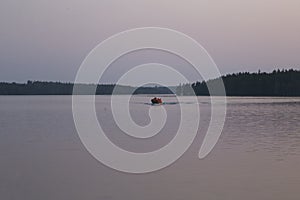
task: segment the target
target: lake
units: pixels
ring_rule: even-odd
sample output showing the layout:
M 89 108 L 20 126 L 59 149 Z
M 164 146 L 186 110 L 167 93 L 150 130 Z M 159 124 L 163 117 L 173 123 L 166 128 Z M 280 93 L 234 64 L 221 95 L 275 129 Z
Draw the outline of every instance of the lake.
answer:
M 75 128 L 72 113 L 72 101 L 71 96 L 0 96 L 0 199 L 7 200 L 64 200 L 68 199 L 77 200 L 126 200 L 181 199 L 196 200 L 202 199 L 209 200 L 267 200 L 300 200 L 300 98 L 231 97 L 227 99 L 227 116 L 222 134 L 217 144 L 210 154 L 202 160 L 198 159 L 198 153 L 210 119 L 210 103 L 208 97 L 198 97 L 198 102 L 194 102 L 188 97 L 184 97 L 178 102 L 175 97 L 169 96 L 162 97 L 167 104 L 163 105 L 168 115 L 165 125 L 159 134 L 153 137 L 145 139 L 135 139 L 123 133 L 114 122 L 110 109 L 110 96 L 96 96 L 96 107 L 98 119 L 109 139 L 124 149 L 135 152 L 148 152 L 162 147 L 174 137 L 180 121 L 180 105 L 197 104 L 200 109 L 201 120 L 197 136 L 190 148 L 172 165 L 156 172 L 144 174 L 130 174 L 117 171 L 110 168 L 97 161 L 85 148 L 81 142 Z M 131 96 L 130 107 L 131 116 L 136 123 L 142 126 L 147 125 L 150 121 L 148 113 L 150 106 L 150 96 Z

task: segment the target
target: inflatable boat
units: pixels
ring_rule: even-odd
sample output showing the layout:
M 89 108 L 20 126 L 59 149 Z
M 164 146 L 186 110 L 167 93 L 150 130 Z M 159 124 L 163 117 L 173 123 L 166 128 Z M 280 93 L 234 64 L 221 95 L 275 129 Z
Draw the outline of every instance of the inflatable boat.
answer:
M 155 98 L 151 99 L 152 104 L 162 104 L 163 103 L 161 98 L 153 97 Z

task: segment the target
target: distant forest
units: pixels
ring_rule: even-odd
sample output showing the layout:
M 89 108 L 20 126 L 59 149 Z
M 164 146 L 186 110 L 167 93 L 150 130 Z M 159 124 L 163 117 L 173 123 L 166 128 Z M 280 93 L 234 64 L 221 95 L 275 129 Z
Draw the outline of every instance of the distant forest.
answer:
M 243 72 L 226 75 L 219 78 L 207 81 L 198 82 L 191 84 L 184 84 L 177 87 L 176 93 L 179 95 L 191 95 L 193 91 L 199 96 L 205 96 L 209 95 L 207 84 L 213 84 L 213 82 L 222 78 L 225 88 L 227 96 L 300 96 L 300 71 L 291 69 L 289 70 L 274 70 L 273 72 L 269 73 L 259 71 L 256 73 Z M 193 90 L 192 92 L 191 87 Z
M 275 70 L 271 73 L 261 72 L 260 71 L 256 73 L 242 72 L 223 76 L 216 79 L 208 80 L 207 82 L 203 81 L 190 84 L 181 84 L 178 86 L 168 88 L 159 86 L 153 87 L 139 87 L 139 88 L 128 86 L 124 86 L 112 84 L 101 84 L 97 85 L 87 84 L 78 84 L 80 90 L 80 94 L 92 94 L 93 88 L 96 88 L 96 95 L 111 95 L 115 88 L 115 94 L 171 94 L 175 93 L 178 95 L 192 95 L 194 91 L 197 96 L 205 96 L 209 95 L 207 84 L 213 83 L 214 81 L 222 79 L 223 80 L 227 96 L 300 96 L 300 71 L 291 69 L 289 70 Z M 4 82 L 0 83 L 0 95 L 72 95 L 73 88 L 74 84 L 72 83 L 53 82 L 31 81 L 27 81 L 27 83 L 10 83 Z
M 27 83 L 8 83 L 4 82 L 0 83 L 0 95 L 72 95 L 74 83 L 51 82 L 33 81 L 27 81 Z M 137 87 L 126 86 L 111 84 L 101 84 L 97 85 L 89 84 L 77 84 L 80 92 L 79 94 L 85 95 L 89 95 L 93 94 L 94 89 L 96 86 L 96 95 L 111 95 L 114 90 L 115 94 L 172 94 L 175 92 L 166 87 L 143 87 L 135 88 Z

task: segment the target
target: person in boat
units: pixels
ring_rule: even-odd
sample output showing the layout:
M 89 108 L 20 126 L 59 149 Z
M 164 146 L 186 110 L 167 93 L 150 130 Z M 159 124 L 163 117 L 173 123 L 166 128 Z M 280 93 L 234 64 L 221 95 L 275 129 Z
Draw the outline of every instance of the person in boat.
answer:
M 162 102 L 161 98 L 153 97 L 155 98 L 151 99 L 152 104 L 161 104 Z

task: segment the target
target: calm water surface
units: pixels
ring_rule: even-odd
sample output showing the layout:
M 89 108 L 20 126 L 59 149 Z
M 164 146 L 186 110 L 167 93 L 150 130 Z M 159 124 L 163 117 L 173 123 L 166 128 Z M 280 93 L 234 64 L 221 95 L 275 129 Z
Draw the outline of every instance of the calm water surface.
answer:
M 188 96 L 178 103 L 175 97 L 162 97 L 169 104 L 163 105 L 168 114 L 166 125 L 158 135 L 148 139 L 142 140 L 134 139 L 122 133 L 113 120 L 110 110 L 110 96 L 98 96 L 96 99 L 97 117 L 107 135 L 114 143 L 127 150 L 138 152 L 145 152 L 154 150 L 163 146 L 174 137 L 180 121 L 179 104 L 197 104 L 200 108 L 201 120 L 197 138 L 189 149 L 180 159 L 170 166 L 162 170 L 150 174 L 135 175 L 118 172 L 106 167 L 92 157 L 85 149 L 78 136 L 73 122 L 70 96 L 0 96 L 0 199 L 7 200 L 64 200 L 68 199 L 77 200 L 113 200 L 170 199 L 241 200 L 267 200 L 300 200 L 300 98 L 229 98 L 225 126 L 220 139 L 211 153 L 204 160 L 199 160 L 197 155 L 210 118 L 210 110 L 209 97 L 199 97 L 198 102 L 192 102 Z M 147 125 L 150 121 L 148 114 L 150 97 L 144 96 L 132 96 L 130 104 L 130 109 L 133 120 L 140 125 Z

